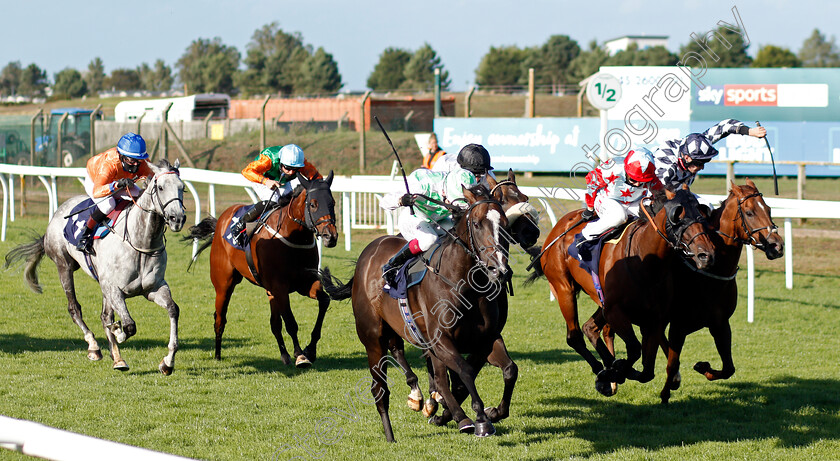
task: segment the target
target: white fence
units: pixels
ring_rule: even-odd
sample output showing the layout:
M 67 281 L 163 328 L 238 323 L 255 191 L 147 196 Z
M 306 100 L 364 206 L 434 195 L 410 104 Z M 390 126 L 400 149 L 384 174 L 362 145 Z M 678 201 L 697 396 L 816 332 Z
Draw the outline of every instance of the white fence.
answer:
M 341 194 L 342 212 L 342 227 L 345 251 L 351 251 L 352 229 L 383 229 L 394 234 L 394 215 L 379 209 L 377 197 L 400 188 L 401 178 L 382 176 L 335 176 L 332 186 L 332 191 Z M 7 220 L 15 220 L 14 175 L 36 177 L 44 185 L 49 197 L 49 214 L 54 213 L 58 206 L 56 177 L 67 177 L 84 178 L 84 168 L 66 168 L 36 167 L 0 164 L 0 181 L 3 191 L 2 228 L 0 232 L 0 240 L 6 241 Z M 840 202 L 773 198 L 765 196 L 765 202 L 771 207 L 774 218 L 784 218 L 785 260 L 785 279 L 787 289 L 793 289 L 793 247 L 792 218 L 840 219 Z M 257 202 L 257 196 L 251 188 L 252 184 L 240 174 L 188 168 L 181 168 L 181 177 L 194 201 L 196 210 L 202 210 L 201 199 L 193 183 L 209 184 L 207 197 L 209 213 L 216 217 L 215 198 L 215 185 L 241 186 L 253 202 Z M 557 207 L 561 200 L 580 200 L 584 193 L 582 189 L 559 187 L 548 189 L 540 187 L 521 187 L 522 192 L 529 196 L 536 207 L 547 217 L 552 226 L 558 221 L 553 206 Z M 748 321 L 753 322 L 754 302 L 754 257 L 752 248 L 747 246 L 748 274 Z M 725 195 L 705 195 L 706 199 L 713 203 L 723 200 Z M 196 213 L 195 222 L 200 222 L 200 213 Z

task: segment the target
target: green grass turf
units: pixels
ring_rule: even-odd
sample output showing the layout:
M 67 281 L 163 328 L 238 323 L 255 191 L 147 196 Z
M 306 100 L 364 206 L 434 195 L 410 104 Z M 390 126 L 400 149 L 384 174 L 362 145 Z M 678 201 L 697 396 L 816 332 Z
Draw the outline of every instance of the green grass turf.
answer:
M 283 365 L 268 324 L 269 312 L 265 291 L 246 283 L 237 287 L 229 312 L 221 361 L 213 360 L 213 290 L 209 279 L 208 254 L 204 254 L 190 273 L 185 272 L 190 251 L 170 233 L 167 279 L 181 308 L 180 345 L 174 375 L 165 378 L 156 369 L 166 350 L 169 322 L 163 309 L 140 298 L 127 302 L 139 331 L 120 348 L 132 370 L 124 373 L 113 371 L 107 352 L 102 362 L 88 362 L 80 331 L 70 319 L 54 265 L 46 259 L 39 270 L 45 294 L 37 295 L 25 288 L 20 268 L 3 272 L 0 337 L 0 413 L 76 432 L 189 457 L 218 460 L 310 458 L 333 459 L 583 459 L 836 459 L 840 444 L 840 372 L 837 367 L 840 272 L 833 257 L 840 248 L 838 239 L 798 239 L 793 290 L 784 289 L 783 261 L 768 261 L 757 252 L 756 322 L 746 323 L 746 269 L 739 272 L 740 302 L 732 321 L 736 375 L 727 381 L 709 382 L 690 368 L 702 360 L 721 365 L 707 330 L 689 336 L 682 357 L 682 387 L 673 393 L 670 406 L 661 406 L 658 395 L 664 380 L 664 359 L 658 356 L 657 377 L 647 385 L 631 382 L 620 387 L 617 395 L 608 399 L 597 393 L 588 366 L 565 343 L 565 328 L 556 303 L 549 301 L 546 281 L 524 288 L 526 257 L 514 254 L 516 292 L 504 336 L 520 372 L 510 418 L 495 425 L 499 436 L 483 439 L 457 433 L 453 426 L 436 428 L 404 405 L 408 390 L 398 370 L 392 369 L 391 416 L 397 444 L 385 444 L 379 417 L 366 390 L 357 391 L 369 378 L 366 356 L 358 339 L 349 302 L 333 303 L 326 317 L 318 360 L 311 369 L 302 371 Z M 77 291 L 87 321 L 105 351 L 106 345 L 98 317 L 101 296 L 94 281 L 77 272 Z M 354 232 L 353 252 L 344 252 L 343 243 L 325 251 L 324 262 L 344 281 L 351 275 L 353 260 L 376 232 Z M 9 227 L 7 241 L 0 243 L 0 254 L 25 241 L 28 229 L 43 231 L 45 218 L 20 218 Z M 500 370 L 486 367 L 478 378 L 478 388 L 487 405 L 495 405 L 502 394 Z M 294 295 L 291 304 L 301 327 L 300 340 L 306 345 L 316 313 L 316 302 Z M 421 388 L 427 387 L 419 350 L 408 349 L 408 359 L 421 377 Z M 581 300 L 583 319 L 595 309 L 589 300 Z M 18 453 L 0 449 L 0 459 L 23 459 Z M 617 341 L 618 355 L 624 355 L 623 344 Z

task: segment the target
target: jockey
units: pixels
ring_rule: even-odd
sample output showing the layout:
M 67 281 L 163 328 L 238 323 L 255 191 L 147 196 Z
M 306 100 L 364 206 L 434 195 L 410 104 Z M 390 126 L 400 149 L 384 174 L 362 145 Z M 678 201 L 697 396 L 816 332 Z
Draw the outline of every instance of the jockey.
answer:
M 381 199 L 380 205 L 383 209 L 390 210 L 403 206 L 399 219 L 399 230 L 408 243 L 383 266 L 383 276 L 387 284 L 393 287 L 398 269 L 414 256 L 428 250 L 439 237 L 437 227 L 452 228 L 451 211 L 443 206 L 420 197 L 415 197 L 413 194 L 421 194 L 449 204 L 466 208 L 462 186 L 468 187 L 477 183 L 473 173 L 463 168 L 448 172 L 438 172 L 425 169 L 417 169 L 407 177 L 408 189 L 413 193 L 408 194 L 401 190 L 388 194 Z M 412 214 L 409 205 L 413 205 L 414 214 Z
M 88 160 L 85 173 L 84 186 L 85 191 L 97 204 L 87 222 L 76 248 L 84 253 L 93 254 L 93 232 L 99 225 L 116 206 L 118 199 L 128 200 L 138 197 L 143 191 L 133 182 L 143 176 L 150 178 L 153 174 L 146 161 L 148 157 L 145 140 L 139 135 L 129 132 L 120 138 L 116 147 L 110 149 L 95 156 Z
M 599 219 L 588 223 L 581 232 L 585 242 L 593 240 L 607 230 L 626 222 L 630 216 L 638 217 L 642 200 L 649 195 L 649 190 L 662 188 L 657 181 L 653 156 L 646 148 L 638 148 L 629 152 L 627 156 L 614 158 L 603 163 L 586 176 L 586 189 L 585 200 L 587 208 L 583 217 L 589 219 L 592 215 L 593 209 Z
M 291 201 L 293 188 L 300 183 L 296 178 L 299 173 L 308 179 L 321 179 L 321 175 L 311 163 L 305 160 L 304 151 L 294 143 L 283 146 L 275 146 L 269 147 L 260 152 L 257 157 L 242 170 L 243 176 L 252 182 L 256 183 L 253 188 L 261 201 L 239 219 L 231 228 L 232 239 L 238 245 L 244 245 L 246 232 L 245 227 L 247 222 L 254 221 L 265 211 L 266 207 L 285 206 Z
M 720 122 L 702 133 L 692 133 L 682 139 L 670 140 L 661 145 L 654 153 L 656 168 L 656 175 L 664 186 L 670 190 L 675 190 L 683 184 L 691 185 L 697 173 L 703 169 L 706 163 L 716 156 L 719 152 L 711 145 L 731 134 L 747 135 L 758 138 L 766 137 L 766 131 L 764 127 L 748 127 L 742 122 L 732 119 L 727 119 Z

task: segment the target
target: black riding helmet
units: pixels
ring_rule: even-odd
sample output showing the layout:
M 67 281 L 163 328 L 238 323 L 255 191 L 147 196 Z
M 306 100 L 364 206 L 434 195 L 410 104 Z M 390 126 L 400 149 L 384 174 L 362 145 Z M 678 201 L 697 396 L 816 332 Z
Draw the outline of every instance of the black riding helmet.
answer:
M 468 144 L 461 149 L 457 157 L 457 162 L 460 166 L 476 175 L 482 175 L 493 169 L 491 165 L 489 152 L 482 145 L 476 144 Z

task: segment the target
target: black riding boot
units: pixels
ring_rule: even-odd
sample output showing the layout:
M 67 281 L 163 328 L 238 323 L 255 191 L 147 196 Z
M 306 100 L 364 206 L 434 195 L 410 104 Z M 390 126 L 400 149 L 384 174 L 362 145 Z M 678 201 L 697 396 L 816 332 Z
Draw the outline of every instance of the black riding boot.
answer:
M 244 246 L 246 242 L 246 224 L 255 220 L 261 215 L 267 207 L 272 207 L 275 205 L 270 201 L 267 200 L 256 203 L 253 208 L 246 212 L 243 216 L 239 218 L 239 221 L 233 224 L 231 228 L 232 240 L 239 246 Z
M 91 255 L 95 254 L 93 249 L 94 231 L 108 216 L 97 207 L 93 211 L 87 222 L 82 234 L 76 246 L 77 250 Z
M 403 265 L 415 255 L 410 249 L 410 245 L 406 243 L 397 254 L 392 257 L 383 267 L 383 277 L 388 285 L 392 287 L 395 285 L 395 280 L 397 273 Z

